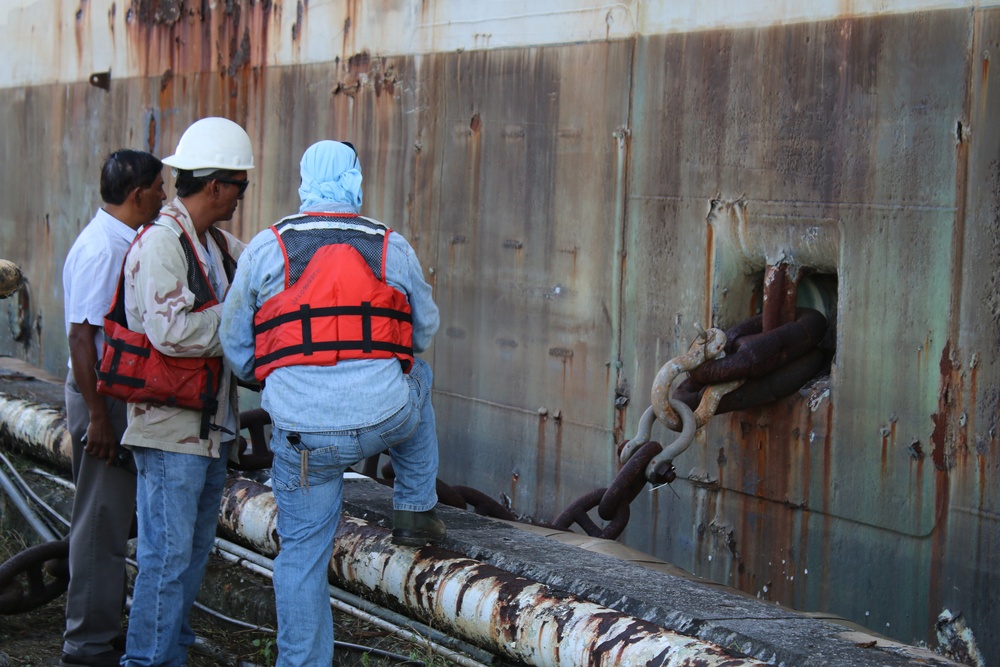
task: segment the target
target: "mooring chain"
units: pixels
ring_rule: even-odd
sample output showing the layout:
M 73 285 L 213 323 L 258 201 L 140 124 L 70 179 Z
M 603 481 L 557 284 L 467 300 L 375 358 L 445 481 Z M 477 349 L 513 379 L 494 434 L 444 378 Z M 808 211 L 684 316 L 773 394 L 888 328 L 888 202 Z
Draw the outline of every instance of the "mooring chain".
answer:
M 766 313 L 759 314 L 725 331 L 724 354 L 709 360 L 690 370 L 687 378 L 674 389 L 671 396 L 692 406 L 698 405 L 697 415 L 703 406 L 715 404 L 711 414 L 718 414 L 755 407 L 773 402 L 798 390 L 825 366 L 829 353 L 821 347 L 829 328 L 827 319 L 821 312 L 807 308 L 796 308 L 794 319 L 764 331 Z M 699 428 L 704 424 L 699 416 Z
M 629 506 L 648 481 L 653 484 L 671 483 L 676 477 L 673 461 L 692 444 L 696 432 L 707 424 L 715 414 L 754 407 L 772 402 L 799 389 L 823 367 L 827 355 L 820 345 L 829 328 L 826 318 L 814 309 L 798 308 L 792 321 L 779 324 L 764 332 L 765 314 L 755 316 L 724 332 L 714 328 L 706 331 L 699 326 L 699 335 L 686 352 L 668 361 L 658 371 L 651 388 L 651 405 L 641 416 L 635 436 L 621 447 L 619 458 L 622 467 L 609 487 L 591 491 L 570 504 L 553 522 L 557 528 L 568 529 L 575 523 L 590 536 L 614 539 L 624 530 L 629 518 Z M 681 432 L 666 449 L 650 439 L 654 421 L 659 421 L 669 430 Z M 600 517 L 609 523 L 601 529 L 587 514 L 596 507 Z M 688 377 L 674 386 L 679 377 L 686 373 Z
M 68 586 L 69 578 L 68 566 L 66 560 L 68 556 L 68 542 L 63 540 L 45 542 L 25 549 L 0 565 L 0 615 L 12 615 L 26 612 L 46 604 L 65 592 Z
M 699 334 L 686 353 L 670 360 L 661 367 L 654 380 L 651 391 L 651 405 L 640 418 L 636 436 L 623 445 L 620 452 L 620 462 L 624 467 L 638 449 L 649 441 L 653 423 L 658 420 L 669 430 L 680 431 L 680 435 L 666 448 L 649 462 L 645 470 L 647 480 L 655 484 L 667 482 L 668 471 L 672 470 L 672 461 L 692 444 L 696 431 L 708 423 L 714 415 L 723 396 L 739 387 L 743 381 L 739 378 L 708 387 L 699 397 L 701 401 L 694 406 L 670 397 L 672 386 L 681 374 L 694 372 L 705 364 L 724 354 L 727 341 L 727 334 L 715 328 L 706 331 L 699 326 Z
M 622 446 L 619 456 L 621 468 L 608 488 L 597 489 L 579 498 L 557 516 L 552 525 L 567 531 L 574 523 L 592 537 L 615 539 L 624 531 L 630 516 L 630 506 L 648 482 L 655 484 L 671 483 L 676 477 L 673 460 L 692 444 L 697 430 L 709 421 L 722 395 L 740 384 L 731 382 L 714 389 L 696 411 L 684 402 L 669 398 L 670 387 L 679 376 L 722 354 L 726 341 L 725 333 L 717 329 L 705 330 L 699 327 L 699 335 L 685 354 L 673 358 L 663 365 L 655 377 L 651 394 L 653 403 L 641 416 L 636 436 Z M 680 433 L 666 448 L 650 439 L 653 422 L 658 420 L 669 429 Z M 608 523 L 601 529 L 587 513 L 596 507 L 598 515 Z
M 630 505 L 641 492 L 647 481 L 657 484 L 670 483 L 675 477 L 672 458 L 689 447 L 696 432 L 694 413 L 685 403 L 674 401 L 673 409 L 677 411 L 683 428 L 673 442 L 665 448 L 656 442 L 648 440 L 648 427 L 642 442 L 630 441 L 632 446 L 628 456 L 622 451 L 622 467 L 608 487 L 597 489 L 577 499 L 554 519 L 552 526 L 568 531 L 575 523 L 590 536 L 615 540 L 624 530 L 630 517 Z M 596 508 L 598 515 L 608 523 L 601 529 L 589 516 L 588 512 Z M 643 420 L 651 426 L 651 419 L 644 413 Z M 646 413 L 653 415 L 651 407 Z
M 677 431 L 681 429 L 682 425 L 679 417 L 669 403 L 670 391 L 675 380 L 683 373 L 690 372 L 722 354 L 726 346 L 727 338 L 723 331 L 713 328 L 706 331 L 696 324 L 699 334 L 686 353 L 673 358 L 665 363 L 656 374 L 651 388 L 651 405 L 657 419 L 670 430 Z M 698 429 L 713 416 L 709 414 L 702 417 L 702 421 L 698 424 Z

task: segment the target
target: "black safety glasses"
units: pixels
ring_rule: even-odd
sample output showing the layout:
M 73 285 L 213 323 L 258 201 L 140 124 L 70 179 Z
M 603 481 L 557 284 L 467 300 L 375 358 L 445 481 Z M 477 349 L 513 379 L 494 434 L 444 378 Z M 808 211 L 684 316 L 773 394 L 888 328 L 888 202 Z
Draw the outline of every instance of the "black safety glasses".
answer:
M 236 186 L 239 188 L 239 195 L 242 196 L 245 192 L 248 187 L 250 182 L 249 179 L 241 180 L 221 178 L 222 177 L 215 177 L 211 180 L 215 180 L 219 182 Z

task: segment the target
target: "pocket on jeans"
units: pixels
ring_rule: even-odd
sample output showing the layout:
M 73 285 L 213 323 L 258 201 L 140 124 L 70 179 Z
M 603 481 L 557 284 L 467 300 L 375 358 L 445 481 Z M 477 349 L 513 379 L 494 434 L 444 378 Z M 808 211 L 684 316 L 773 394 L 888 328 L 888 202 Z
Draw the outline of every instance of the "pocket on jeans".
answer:
M 411 403 L 403 408 L 400 413 L 405 413 L 405 417 L 400 416 L 401 421 L 385 430 L 380 434 L 383 442 L 388 449 L 408 440 L 415 432 L 420 422 L 420 418 L 419 411 Z
M 327 483 L 342 475 L 345 467 L 342 462 L 341 448 L 334 444 L 321 443 L 325 445 L 311 450 L 306 443 L 316 445 L 315 434 L 301 434 L 302 441 L 294 447 L 285 440 L 274 446 L 274 459 L 272 465 L 272 484 L 286 491 L 294 491 L 302 486 L 303 466 L 303 452 L 307 452 L 306 477 L 309 485 L 318 485 Z

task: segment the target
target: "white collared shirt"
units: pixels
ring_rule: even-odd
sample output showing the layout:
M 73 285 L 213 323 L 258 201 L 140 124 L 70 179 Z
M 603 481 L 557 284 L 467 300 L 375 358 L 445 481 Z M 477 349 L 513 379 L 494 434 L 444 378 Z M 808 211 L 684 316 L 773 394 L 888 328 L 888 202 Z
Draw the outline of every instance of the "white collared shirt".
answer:
M 65 323 L 67 335 L 71 324 L 86 323 L 103 328 L 103 318 L 110 308 L 116 292 L 124 258 L 137 232 L 101 208 L 79 235 L 67 255 L 63 268 L 63 291 Z M 101 359 L 103 343 L 102 331 L 95 333 L 96 358 Z

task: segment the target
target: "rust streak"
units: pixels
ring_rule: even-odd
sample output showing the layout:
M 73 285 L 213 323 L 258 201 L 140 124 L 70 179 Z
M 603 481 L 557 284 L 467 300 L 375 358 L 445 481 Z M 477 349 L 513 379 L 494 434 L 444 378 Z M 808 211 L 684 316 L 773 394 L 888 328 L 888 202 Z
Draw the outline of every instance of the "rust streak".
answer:
M 705 293 L 706 311 L 704 317 L 705 323 L 712 323 L 712 318 L 711 314 L 712 306 L 715 297 L 712 293 L 712 277 L 715 271 L 714 262 L 715 257 L 714 242 L 714 231 L 711 223 L 706 223 L 706 258 Z
M 953 390 L 951 352 L 951 342 L 947 341 L 942 351 L 939 367 L 942 384 L 939 391 L 939 402 L 938 411 L 930 416 L 934 426 L 931 436 L 932 450 L 931 457 L 937 470 L 945 472 L 948 468 L 947 439 L 949 408 L 951 401 L 951 394 Z
M 547 497 L 545 482 L 546 475 L 545 460 L 545 453 L 547 448 L 546 441 L 546 434 L 547 414 L 539 412 L 537 427 L 536 457 L 535 472 L 535 498 L 536 506 L 542 498 Z
M 787 278 L 787 264 L 780 264 L 776 266 L 770 264 L 765 271 L 763 290 L 763 320 L 762 331 L 767 332 L 781 326 L 782 296 L 785 290 L 785 285 Z
M 886 481 L 887 462 L 888 454 L 888 435 L 881 436 L 881 463 L 880 472 L 883 485 Z

